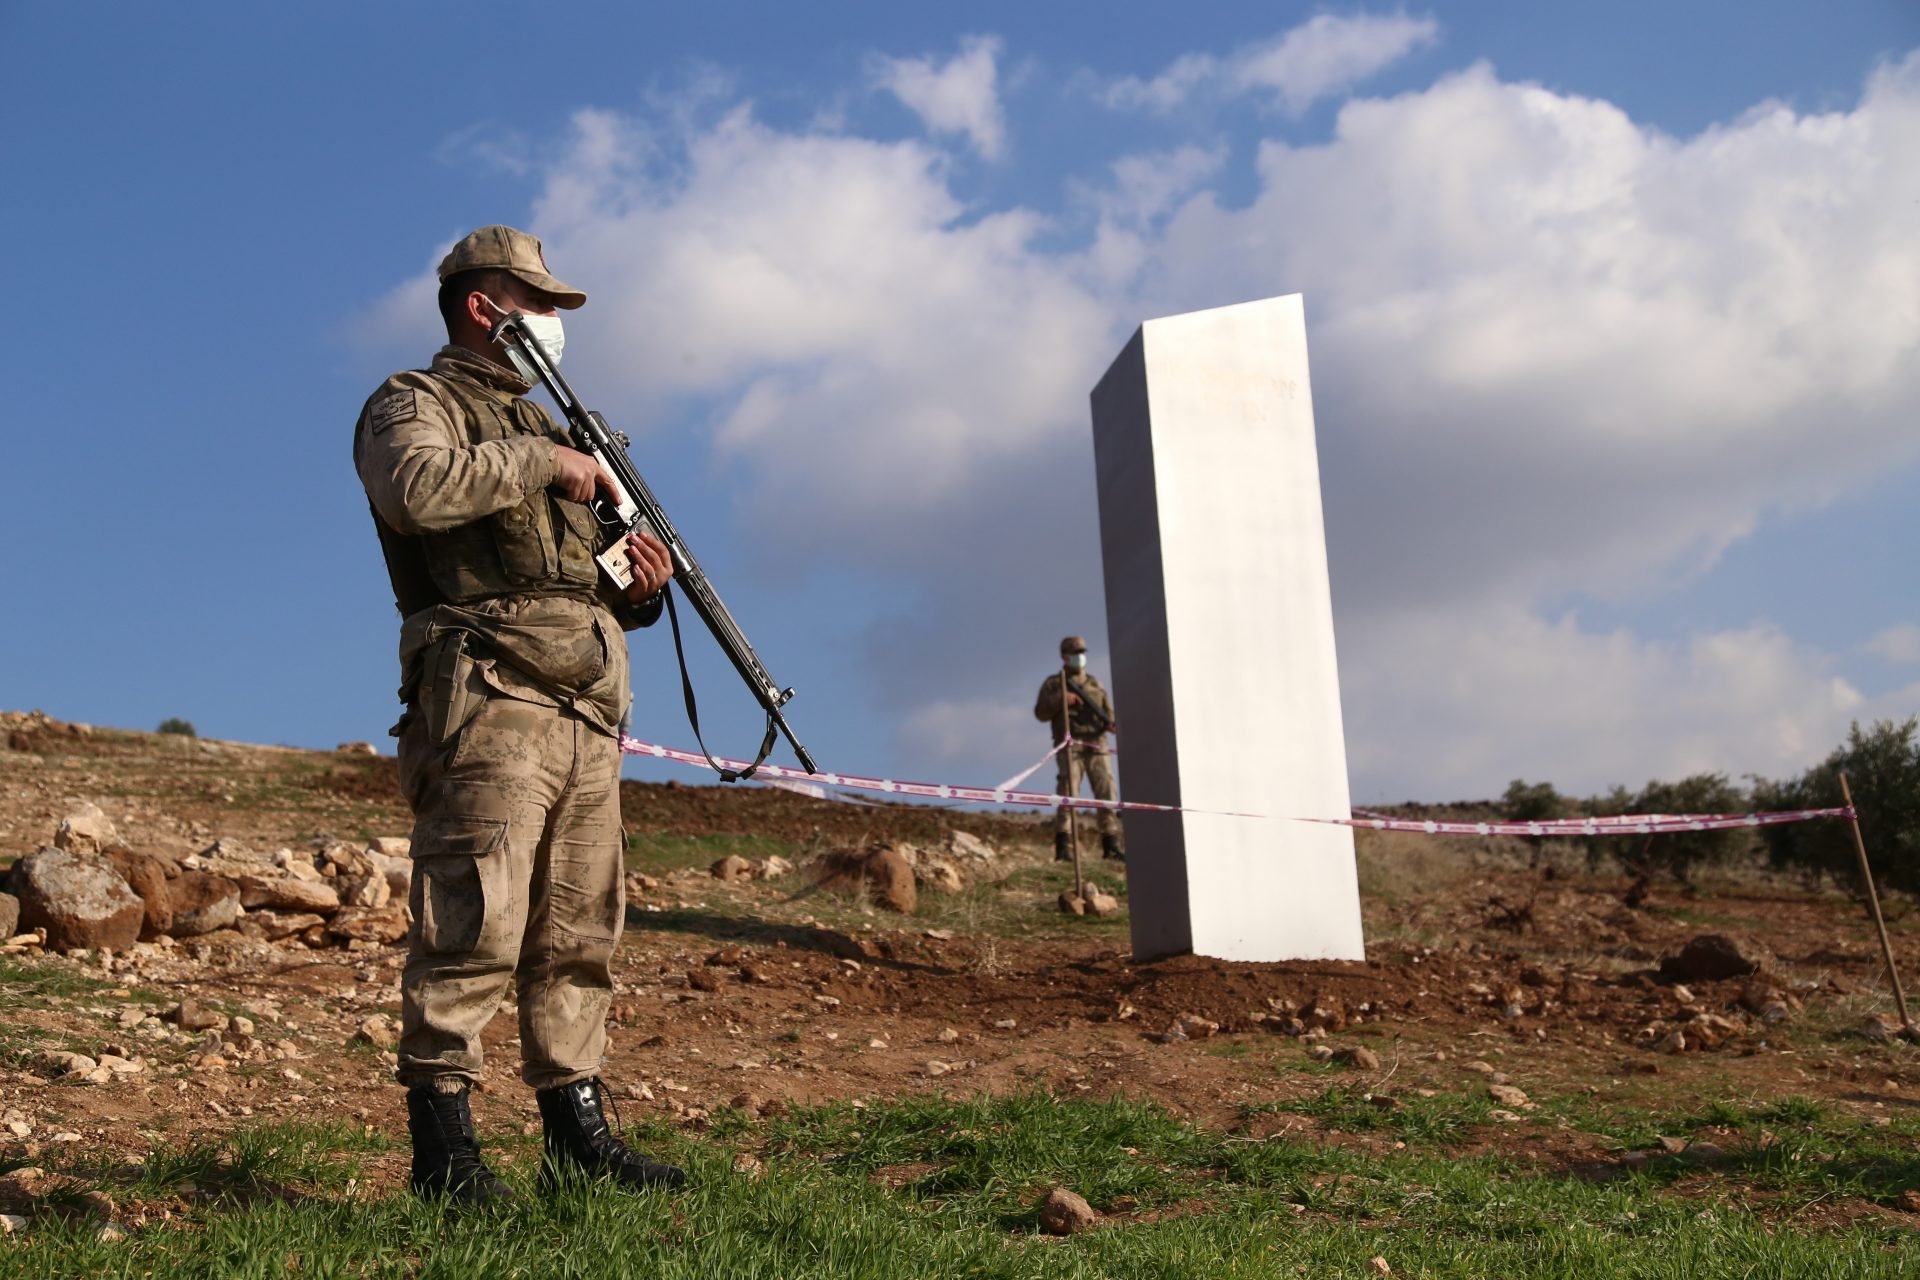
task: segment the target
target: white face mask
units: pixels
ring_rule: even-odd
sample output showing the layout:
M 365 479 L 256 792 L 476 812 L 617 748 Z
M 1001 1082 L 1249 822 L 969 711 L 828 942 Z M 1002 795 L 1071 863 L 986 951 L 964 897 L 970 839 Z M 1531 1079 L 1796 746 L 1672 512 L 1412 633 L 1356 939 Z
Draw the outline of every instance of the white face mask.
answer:
M 1076 653 L 1067 656 L 1066 661 L 1068 667 L 1075 672 L 1085 670 L 1087 660 L 1086 653 Z
M 556 367 L 560 364 L 565 343 L 564 327 L 559 316 L 523 314 L 522 323 L 526 332 L 539 343 L 549 362 Z M 513 347 L 506 347 L 507 355 L 522 377 L 529 382 L 538 383 L 538 374 Z

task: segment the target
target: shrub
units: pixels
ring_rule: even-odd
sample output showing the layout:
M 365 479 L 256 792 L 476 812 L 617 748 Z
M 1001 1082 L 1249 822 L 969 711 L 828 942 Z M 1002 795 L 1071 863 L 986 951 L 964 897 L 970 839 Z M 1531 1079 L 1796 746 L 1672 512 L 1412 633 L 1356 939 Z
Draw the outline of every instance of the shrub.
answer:
M 1837 775 L 1846 773 L 1876 876 L 1886 886 L 1920 894 L 1920 740 L 1920 716 L 1901 723 L 1880 720 L 1864 731 L 1857 722 L 1851 726 L 1847 742 L 1833 751 L 1826 760 L 1792 781 L 1755 781 L 1755 806 L 1769 810 L 1837 807 L 1844 803 Z M 1817 821 L 1764 828 L 1762 835 L 1773 866 L 1798 870 L 1815 880 L 1830 874 L 1840 883 L 1854 883 L 1857 861 L 1848 824 L 1836 821 Z
M 170 717 L 160 723 L 156 732 L 162 734 L 174 734 L 189 737 L 197 737 L 194 725 L 190 721 L 175 717 Z

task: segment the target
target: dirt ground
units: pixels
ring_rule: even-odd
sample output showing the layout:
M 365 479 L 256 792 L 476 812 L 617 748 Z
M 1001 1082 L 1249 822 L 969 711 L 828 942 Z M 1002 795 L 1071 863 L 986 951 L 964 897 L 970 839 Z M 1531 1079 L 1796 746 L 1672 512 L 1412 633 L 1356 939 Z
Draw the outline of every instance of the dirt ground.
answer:
M 629 830 L 682 844 L 689 866 L 650 868 L 656 887 L 628 908 L 606 1075 L 625 1113 L 700 1126 L 715 1107 L 1023 1090 L 1146 1096 L 1194 1120 L 1259 1136 L 1282 1130 L 1360 1145 L 1392 1141 L 1263 1106 L 1341 1086 L 1360 1094 L 1474 1093 L 1509 1083 L 1534 1102 L 1572 1097 L 1594 1107 L 1680 1112 L 1712 1099 L 1763 1102 L 1796 1095 L 1868 1117 L 1902 1115 L 1920 1103 L 1913 1048 L 1881 1030 L 1891 1005 L 1870 923 L 1855 900 L 1753 875 L 1698 887 L 1660 886 L 1639 910 L 1623 905 L 1626 876 L 1590 874 L 1566 861 L 1531 871 L 1519 842 L 1358 833 L 1369 956 L 1365 963 L 1232 964 L 1193 956 L 1136 964 L 1121 924 L 1059 917 L 1045 828 L 1031 815 L 832 803 L 760 788 L 624 783 Z M 364 1019 L 398 1013 L 399 948 L 313 950 L 227 932 L 111 958 L 7 955 L 8 1026 L 0 1050 L 0 1151 L 13 1161 L 57 1159 L 61 1143 L 130 1152 L 217 1133 L 262 1118 L 349 1118 L 401 1136 L 404 1110 L 383 1049 L 355 1040 Z M 12 715 L 0 759 L 0 862 L 32 852 L 80 802 L 100 804 L 134 848 L 179 856 L 223 837 L 263 849 L 407 833 L 390 759 L 78 728 Z M 703 842 L 724 853 L 729 836 L 778 843 L 793 857 L 885 839 L 931 843 L 963 829 L 1000 851 L 993 870 L 961 905 L 924 895 L 917 918 L 803 893 L 803 878 L 723 883 L 706 874 Z M 1553 1167 L 1602 1167 L 1624 1156 L 1618 1145 L 1573 1124 L 1489 1123 L 1474 1142 Z M 514 1077 L 518 1034 L 510 1005 L 489 1028 L 490 1076 L 475 1104 L 483 1128 L 534 1130 L 533 1097 Z M 1760 977 L 1673 983 L 1654 970 L 1697 934 L 1722 934 L 1761 965 Z M 144 1068 L 105 1084 L 51 1083 L 26 1067 L 35 1052 L 54 1047 L 95 1055 L 115 1046 Z M 209 1040 L 140 1018 L 190 996 L 253 1025 Z M 1920 931 L 1894 902 L 1896 958 L 1905 974 L 1920 972 Z M 378 1177 L 404 1179 L 404 1152 L 377 1157 Z

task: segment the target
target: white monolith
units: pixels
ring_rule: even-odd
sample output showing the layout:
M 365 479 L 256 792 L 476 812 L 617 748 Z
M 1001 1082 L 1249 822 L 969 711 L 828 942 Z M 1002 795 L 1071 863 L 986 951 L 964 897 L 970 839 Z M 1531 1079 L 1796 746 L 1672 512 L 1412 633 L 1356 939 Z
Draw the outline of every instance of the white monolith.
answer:
M 1229 959 L 1365 958 L 1351 828 L 1291 820 L 1349 816 L 1349 796 L 1302 297 L 1294 295 L 1148 321 L 1135 333 L 1091 394 L 1109 637 L 1124 798 L 1174 804 L 1205 813 L 1127 813 L 1129 902 L 1134 953 L 1141 958 L 1188 952 Z

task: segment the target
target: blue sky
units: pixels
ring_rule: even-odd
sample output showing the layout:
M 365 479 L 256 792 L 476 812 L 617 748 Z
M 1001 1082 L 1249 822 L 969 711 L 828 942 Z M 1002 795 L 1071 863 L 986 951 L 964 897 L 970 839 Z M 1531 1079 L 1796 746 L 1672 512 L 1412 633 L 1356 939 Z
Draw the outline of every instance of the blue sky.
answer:
M 0 527 L 0 705 L 137 728 L 182 715 L 213 736 L 317 746 L 380 736 L 393 717 L 395 619 L 347 447 L 359 403 L 388 371 L 423 363 L 437 344 L 430 267 L 464 230 L 501 220 L 541 233 L 555 270 L 593 295 L 569 321 L 568 371 L 580 392 L 636 437 L 638 460 L 779 680 L 798 686 L 793 723 L 829 768 L 964 782 L 997 781 L 1045 746 L 1027 710 L 1060 633 L 1103 633 L 1086 390 L 1144 318 L 1290 291 L 1306 293 L 1354 793 L 1360 801 L 1492 794 L 1519 775 L 1582 790 L 1702 769 L 1781 775 L 1822 756 L 1852 720 L 1920 712 L 1919 504 L 1920 8 L 1860 3 L 1350 6 L 876 5 L 0 5 L 0 39 L 11 52 L 0 213 L 17 307 L 1 347 L 16 423 Z M 665 631 L 636 637 L 636 728 L 644 737 L 687 742 Z M 749 704 L 702 638 L 694 656 L 711 744 L 742 752 L 757 738 Z

